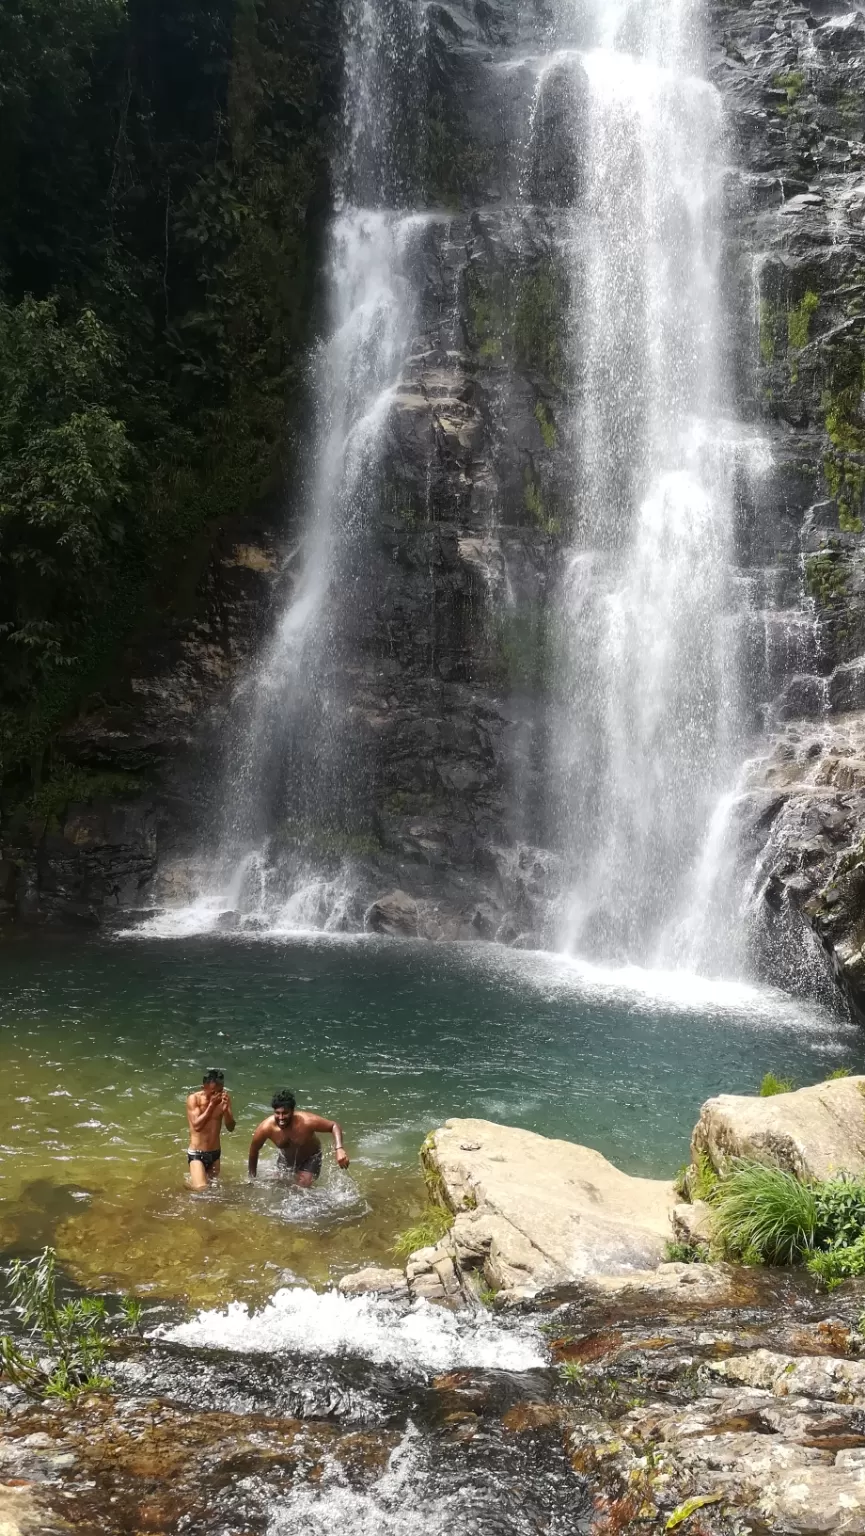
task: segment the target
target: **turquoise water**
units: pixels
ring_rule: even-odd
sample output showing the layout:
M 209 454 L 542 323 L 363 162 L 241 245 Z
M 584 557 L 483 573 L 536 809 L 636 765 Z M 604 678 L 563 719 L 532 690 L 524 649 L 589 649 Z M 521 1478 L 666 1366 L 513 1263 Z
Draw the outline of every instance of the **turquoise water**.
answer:
M 2 951 L 0 1066 L 5 1088 L 0 1154 L 0 1240 L 9 1250 L 52 1240 L 78 1278 L 207 1300 L 270 1287 L 293 1274 L 321 1280 L 361 1260 L 386 1258 L 395 1233 L 420 1207 L 417 1148 L 428 1130 L 454 1114 L 480 1116 L 591 1144 L 629 1172 L 669 1176 L 687 1158 L 689 1134 L 703 1099 L 719 1091 L 753 1092 L 767 1069 L 809 1083 L 841 1065 L 865 1071 L 865 1036 L 846 1022 L 768 991 L 654 973 L 603 972 L 551 957 L 481 945 L 425 945 L 352 938 L 258 942 L 224 939 L 12 941 Z M 341 1120 L 353 1162 L 347 1180 L 328 1161 L 322 1185 L 305 1205 L 267 1174 L 254 1189 L 244 1179 L 247 1140 L 276 1087 L 293 1087 L 300 1103 Z M 195 1201 L 185 1192 L 185 1094 L 210 1064 L 225 1068 L 239 1124 L 235 1138 L 226 1137 L 222 1189 Z

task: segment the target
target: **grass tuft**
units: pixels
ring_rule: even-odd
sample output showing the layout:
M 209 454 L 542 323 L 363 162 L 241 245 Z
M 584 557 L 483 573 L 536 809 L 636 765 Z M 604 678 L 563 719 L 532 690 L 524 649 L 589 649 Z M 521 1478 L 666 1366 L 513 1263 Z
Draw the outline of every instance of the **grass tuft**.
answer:
M 819 1225 L 816 1189 L 781 1169 L 737 1159 L 719 1184 L 714 1197 L 716 1234 L 729 1256 L 769 1264 L 793 1264 L 805 1258 L 814 1248 Z
M 779 1078 L 772 1072 L 767 1072 L 762 1079 L 759 1090 L 759 1096 L 768 1097 L 795 1091 L 795 1084 L 791 1079 Z
M 392 1251 L 399 1260 L 405 1262 L 412 1253 L 424 1247 L 433 1246 L 450 1230 L 454 1220 L 454 1214 L 443 1206 L 431 1203 L 427 1208 L 420 1220 L 413 1226 L 406 1229 L 398 1234 L 394 1241 Z

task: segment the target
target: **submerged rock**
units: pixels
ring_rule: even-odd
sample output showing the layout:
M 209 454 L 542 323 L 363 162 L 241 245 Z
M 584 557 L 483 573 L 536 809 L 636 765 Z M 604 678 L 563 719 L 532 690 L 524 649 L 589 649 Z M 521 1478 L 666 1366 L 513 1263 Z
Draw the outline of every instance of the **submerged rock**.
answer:
M 671 1182 L 636 1178 L 624 1174 L 593 1149 L 481 1120 L 450 1120 L 427 1139 L 422 1154 L 427 1174 L 456 1216 L 452 1229 L 438 1244 L 413 1255 L 406 1270 L 413 1290 L 432 1299 L 453 1299 L 480 1277 L 506 1301 L 532 1295 L 542 1289 L 598 1275 L 616 1276 L 655 1269 L 663 1257 L 665 1242 L 670 1238 L 675 1192 Z
M 706 1101 L 692 1136 L 692 1156 L 707 1155 L 717 1171 L 722 1171 L 732 1158 L 746 1158 L 777 1165 L 801 1178 L 825 1179 L 842 1171 L 858 1175 L 865 1171 L 865 1076 L 852 1076 L 765 1098 L 724 1094 Z

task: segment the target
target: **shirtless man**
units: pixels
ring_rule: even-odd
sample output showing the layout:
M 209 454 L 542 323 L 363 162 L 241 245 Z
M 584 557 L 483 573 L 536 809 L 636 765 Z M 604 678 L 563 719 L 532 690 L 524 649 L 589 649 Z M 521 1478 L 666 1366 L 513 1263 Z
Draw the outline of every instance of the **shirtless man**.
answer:
M 223 1119 L 227 1130 L 233 1133 L 236 1123 L 233 1114 L 230 1097 L 224 1088 L 224 1072 L 212 1068 L 204 1075 L 202 1088 L 189 1094 L 186 1105 L 189 1133 L 188 1167 L 191 1187 L 201 1191 L 220 1171 L 220 1132 Z
M 251 1177 L 257 1176 L 259 1154 L 266 1141 L 271 1140 L 279 1151 L 277 1169 L 293 1173 L 297 1186 L 309 1188 L 320 1175 L 322 1164 L 322 1151 L 317 1132 L 329 1132 L 334 1136 L 336 1163 L 342 1168 L 349 1167 L 349 1158 L 342 1145 L 342 1130 L 338 1123 L 308 1111 L 295 1109 L 295 1096 L 286 1090 L 274 1095 L 272 1102 L 273 1114 L 261 1122 L 254 1133 L 249 1151 L 248 1170 Z

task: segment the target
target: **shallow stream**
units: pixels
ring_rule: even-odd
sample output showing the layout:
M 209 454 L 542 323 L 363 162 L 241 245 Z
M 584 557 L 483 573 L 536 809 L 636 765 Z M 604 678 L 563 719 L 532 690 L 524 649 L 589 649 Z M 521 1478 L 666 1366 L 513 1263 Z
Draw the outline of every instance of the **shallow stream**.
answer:
M 763 989 L 654 972 L 600 970 L 557 957 L 480 945 L 428 945 L 366 939 L 313 937 L 286 941 L 103 939 L 21 940 L 4 945 L 0 993 L 0 1070 L 4 1087 L 0 1141 L 0 1251 L 22 1253 L 53 1244 L 67 1273 L 84 1286 L 135 1291 L 155 1301 L 189 1300 L 202 1306 L 263 1299 L 296 1280 L 323 1283 L 362 1262 L 388 1262 L 394 1235 L 412 1221 L 424 1203 L 417 1153 L 425 1133 L 451 1115 L 479 1116 L 592 1145 L 629 1172 L 669 1177 L 687 1157 L 689 1134 L 703 1099 L 719 1091 L 753 1091 L 767 1069 L 808 1084 L 840 1066 L 865 1069 L 865 1039 L 839 1018 Z M 246 1181 L 247 1142 L 276 1087 L 293 1087 L 301 1103 L 341 1120 L 353 1162 L 348 1176 L 338 1172 L 327 1148 L 322 1184 L 310 1194 L 288 1188 L 264 1161 L 257 1185 Z M 211 1064 L 225 1068 L 239 1124 L 226 1138 L 220 1188 L 195 1198 L 185 1190 L 185 1095 Z

